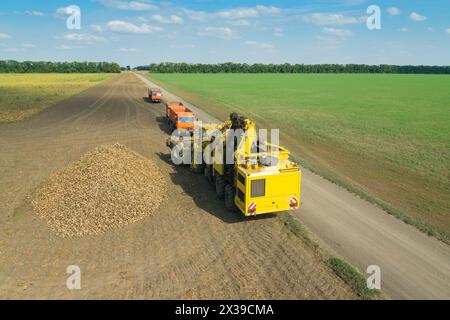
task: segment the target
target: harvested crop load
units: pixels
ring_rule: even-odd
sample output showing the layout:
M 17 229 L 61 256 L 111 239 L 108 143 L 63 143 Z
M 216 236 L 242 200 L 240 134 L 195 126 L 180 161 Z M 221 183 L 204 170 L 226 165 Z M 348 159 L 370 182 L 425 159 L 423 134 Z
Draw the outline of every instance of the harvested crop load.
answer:
M 40 187 L 37 191 L 32 202 L 34 212 L 46 221 L 50 228 L 63 237 L 79 237 L 103 233 L 140 220 L 154 212 L 163 201 L 167 187 L 166 182 L 160 170 L 154 162 L 120 144 L 100 146 L 63 170 L 53 174 Z

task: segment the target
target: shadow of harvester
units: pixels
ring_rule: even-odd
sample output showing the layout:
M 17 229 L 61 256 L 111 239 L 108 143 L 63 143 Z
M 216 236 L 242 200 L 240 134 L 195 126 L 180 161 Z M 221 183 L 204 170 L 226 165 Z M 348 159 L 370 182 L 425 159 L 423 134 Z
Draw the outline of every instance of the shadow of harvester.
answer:
M 173 164 L 171 158 L 170 154 L 157 153 L 160 159 L 172 166 L 174 172 L 169 175 L 173 184 L 181 186 L 185 194 L 191 197 L 197 206 L 198 207 L 227 223 L 236 223 L 245 222 L 249 220 L 258 220 L 274 218 L 276 214 L 267 214 L 254 217 L 245 217 L 244 214 L 239 211 L 235 212 L 228 211 L 224 206 L 224 200 L 218 198 L 213 187 L 203 175 L 193 173 L 188 166 L 178 166 Z

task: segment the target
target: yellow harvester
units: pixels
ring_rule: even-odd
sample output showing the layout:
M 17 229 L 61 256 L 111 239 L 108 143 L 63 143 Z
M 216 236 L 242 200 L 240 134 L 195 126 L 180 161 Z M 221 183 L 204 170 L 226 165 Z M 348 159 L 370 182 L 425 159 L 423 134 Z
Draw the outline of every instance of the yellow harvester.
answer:
M 203 173 L 214 186 L 218 197 L 224 199 L 226 208 L 230 210 L 239 210 L 247 216 L 251 216 L 282 211 L 299 208 L 301 193 L 301 171 L 296 163 L 289 160 L 289 151 L 282 147 L 270 144 L 265 141 L 259 141 L 255 123 L 248 119 L 233 113 L 223 124 L 206 126 L 201 129 L 201 137 L 192 136 L 195 145 L 210 157 L 213 161 L 203 161 L 199 164 L 194 164 L 195 155 L 192 156 L 191 168 L 194 172 Z M 227 151 L 233 158 L 232 164 L 226 161 Z M 240 136 L 236 136 L 236 132 L 241 132 Z M 218 162 L 217 159 L 224 159 Z

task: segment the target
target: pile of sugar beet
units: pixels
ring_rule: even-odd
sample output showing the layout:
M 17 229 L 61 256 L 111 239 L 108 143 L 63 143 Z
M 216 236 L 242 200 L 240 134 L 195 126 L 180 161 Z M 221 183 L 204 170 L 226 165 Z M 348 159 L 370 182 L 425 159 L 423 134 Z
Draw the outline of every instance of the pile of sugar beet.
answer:
M 32 202 L 34 212 L 46 221 L 50 228 L 62 237 L 79 237 L 103 233 L 140 220 L 154 212 L 164 200 L 167 189 L 167 185 L 163 175 L 155 162 L 148 159 L 120 144 L 101 145 L 64 169 L 54 173 L 37 189 Z

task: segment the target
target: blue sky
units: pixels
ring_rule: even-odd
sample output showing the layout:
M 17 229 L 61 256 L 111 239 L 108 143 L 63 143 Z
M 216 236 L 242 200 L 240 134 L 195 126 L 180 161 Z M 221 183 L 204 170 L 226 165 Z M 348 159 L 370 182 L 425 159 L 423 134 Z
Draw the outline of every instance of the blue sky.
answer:
M 322 0 L 318 1 L 232 0 L 224 1 L 198 0 L 192 1 L 166 0 L 80 0 L 58 1 L 28 0 L 4 1 L 0 3 L 0 59 L 28 60 L 85 61 L 115 61 L 123 65 L 137 65 L 166 61 L 178 61 L 212 63 L 228 61 L 254 63 L 341 63 L 450 65 L 450 0 Z M 67 30 L 65 8 L 70 5 L 78 5 L 81 10 L 81 30 Z M 381 30 L 369 30 L 366 25 L 367 15 L 366 11 L 369 5 L 378 5 L 381 9 Z

